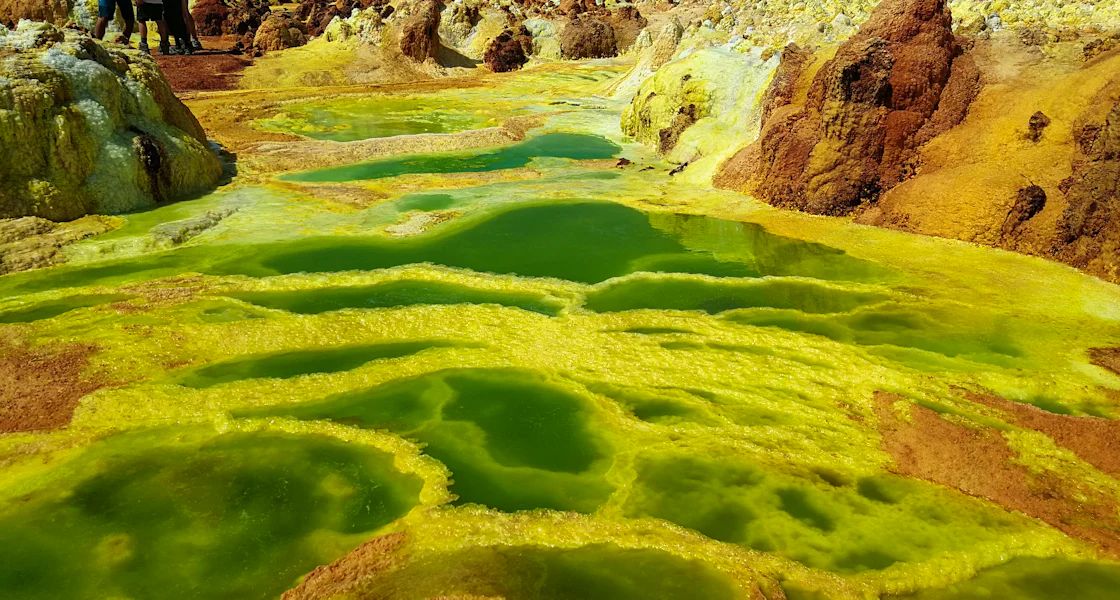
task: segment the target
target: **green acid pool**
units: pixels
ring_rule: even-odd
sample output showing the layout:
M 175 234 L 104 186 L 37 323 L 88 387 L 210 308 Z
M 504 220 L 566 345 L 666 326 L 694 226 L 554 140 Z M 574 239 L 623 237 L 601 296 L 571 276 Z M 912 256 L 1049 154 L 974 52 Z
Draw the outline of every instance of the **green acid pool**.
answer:
M 421 479 L 397 472 L 388 453 L 323 437 L 260 433 L 235 433 L 216 436 L 199 427 L 117 435 L 97 443 L 63 467 L 66 478 L 6 500 L 0 520 L 0 589 L 5 597 L 30 599 L 65 598 L 275 598 L 307 571 L 346 552 L 367 535 L 408 512 L 417 503 Z

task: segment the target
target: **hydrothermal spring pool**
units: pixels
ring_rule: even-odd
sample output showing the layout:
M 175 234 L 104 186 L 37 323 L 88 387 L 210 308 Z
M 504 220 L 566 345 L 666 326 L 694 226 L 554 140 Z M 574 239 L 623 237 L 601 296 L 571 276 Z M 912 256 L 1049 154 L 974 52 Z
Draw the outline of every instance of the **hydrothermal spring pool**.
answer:
M 1104 449 L 1120 442 L 1120 377 L 1093 360 L 1093 349 L 1120 346 L 1120 289 L 1054 263 L 956 243 L 777 211 L 747 198 L 648 171 L 613 168 L 614 157 L 644 158 L 628 140 L 602 132 L 593 116 L 605 107 L 499 148 L 391 157 L 313 169 L 125 217 L 122 230 L 75 245 L 65 266 L 0 277 L 0 332 L 8 363 L 40 368 L 41 389 L 82 389 L 49 405 L 74 414 L 60 428 L 25 427 L 7 416 L 0 440 L 0 596 L 14 598 L 280 598 L 399 598 L 478 597 L 520 599 L 1112 598 L 1120 587 L 1120 460 Z M 325 186 L 380 186 L 386 197 L 370 206 L 340 207 L 319 191 Z M 161 231 L 188 229 L 194 218 L 228 207 L 219 223 L 181 243 L 167 244 Z M 318 108 L 339 119 L 350 108 Z

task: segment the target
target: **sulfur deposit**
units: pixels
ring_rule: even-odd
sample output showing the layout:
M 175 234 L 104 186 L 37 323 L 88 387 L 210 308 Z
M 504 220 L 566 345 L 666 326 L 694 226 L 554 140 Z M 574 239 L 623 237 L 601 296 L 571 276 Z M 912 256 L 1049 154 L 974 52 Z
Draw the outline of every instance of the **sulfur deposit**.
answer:
M 55 220 L 71 220 L 90 213 L 112 214 L 149 206 L 208 189 L 218 181 L 222 172 L 220 161 L 208 145 L 205 132 L 191 113 L 173 94 L 155 64 L 140 54 L 105 48 L 81 33 L 60 30 L 48 24 L 23 21 L 17 29 L 0 36 L 0 177 L 1 217 L 37 216 Z

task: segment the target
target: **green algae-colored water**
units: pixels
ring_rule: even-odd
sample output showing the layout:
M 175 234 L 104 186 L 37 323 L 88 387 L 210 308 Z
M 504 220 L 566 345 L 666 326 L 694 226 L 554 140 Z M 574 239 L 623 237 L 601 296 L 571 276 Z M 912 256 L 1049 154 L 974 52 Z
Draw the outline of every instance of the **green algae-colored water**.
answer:
M 544 132 L 503 148 L 391 158 L 286 175 L 286 179 L 378 192 L 372 206 L 343 206 L 316 195 L 316 186 L 248 187 L 124 217 L 125 227 L 67 249 L 71 265 L 0 277 L 0 340 L 47 355 L 68 343 L 96 348 L 77 375 L 102 385 L 82 398 L 67 429 L 0 434 L 0 598 L 276 598 L 310 572 L 380 535 L 401 535 L 401 551 L 363 550 L 369 572 L 346 593 L 352 600 L 476 596 L 518 599 L 627 599 L 834 598 L 1111 598 L 1118 582 L 1107 552 L 1039 519 L 946 486 L 903 476 L 884 447 L 875 393 L 889 393 L 901 423 L 920 406 L 956 426 L 1004 444 L 1017 463 L 1089 498 L 1120 499 L 1115 479 L 1048 436 L 969 396 L 988 392 L 1059 415 L 1116 419 L 1120 377 L 1088 361 L 1086 349 L 1120 345 L 1120 289 L 1058 265 L 969 246 L 770 210 L 747 198 L 668 177 L 668 165 L 617 135 L 618 107 L 599 97 L 592 108 L 569 102 Z M 469 114 L 451 90 L 441 112 L 435 95 L 375 115 L 368 104 L 299 104 L 261 127 L 333 140 L 454 131 L 492 124 L 489 109 Z M 615 78 L 617 72 L 568 64 L 519 75 L 509 84 L 533 100 Z M 185 242 L 169 241 L 160 228 L 231 205 L 239 211 Z M 622 170 L 572 161 L 620 156 L 640 163 Z M 486 179 L 438 178 L 440 174 L 485 172 Z M 531 177 L 502 171 L 530 165 Z
M 371 361 L 404 357 L 433 348 L 453 346 L 453 342 L 423 341 L 375 344 L 367 346 L 331 347 L 323 349 L 288 352 L 261 356 L 250 356 L 222 362 L 192 370 L 178 380 L 181 385 L 194 388 L 203 388 L 230 382 L 258 378 L 278 378 L 283 379 L 317 373 L 329 373 L 351 370 Z
M 28 307 L 0 312 L 0 323 L 27 323 L 56 317 L 78 309 L 97 306 L 113 302 L 126 300 L 133 297 L 125 294 L 90 294 L 69 296 L 58 300 L 38 303 Z
M 0 530 L 0 588 L 8 598 L 275 598 L 303 573 L 358 544 L 363 532 L 372 532 L 406 513 L 417 501 L 421 480 L 395 471 L 390 454 L 321 437 L 257 433 L 214 436 L 194 427 L 118 435 L 97 443 L 62 468 L 72 474 L 64 481 L 8 498 Z
M 555 317 L 563 306 L 555 301 L 538 294 L 475 289 L 468 286 L 437 282 L 404 280 L 374 285 L 292 291 L 231 293 L 229 296 L 263 307 L 277 309 L 304 314 L 313 314 L 350 308 L 384 308 L 420 305 L 470 304 L 493 304 L 519 308 Z
M 533 158 L 561 158 L 579 160 L 612 158 L 621 150 L 616 144 L 597 136 L 566 133 L 552 133 L 538 136 L 498 150 L 478 152 L 462 152 L 383 159 L 375 161 L 282 176 L 284 180 L 308 182 L 341 182 L 387 178 L 406 174 L 429 173 L 456 173 L 483 172 L 517 168 L 528 165 Z
M 451 370 L 391 383 L 368 390 L 349 393 L 317 403 L 244 412 L 237 416 L 286 416 L 310 420 L 329 419 L 367 429 L 385 429 L 424 443 L 426 452 L 452 469 L 456 481 L 450 488 L 460 503 L 475 503 L 506 511 L 543 508 L 591 512 L 609 496 L 611 488 L 602 477 L 609 451 L 592 431 L 589 401 L 530 372 L 514 370 Z
M 453 133 L 478 128 L 496 126 L 511 115 L 528 114 L 540 111 L 543 107 L 533 104 L 512 106 L 478 102 L 433 101 L 424 97 L 414 98 L 375 97 L 368 98 L 300 103 L 284 106 L 282 112 L 268 118 L 255 121 L 254 125 L 264 130 L 295 134 L 315 139 L 342 142 L 404 135 Z

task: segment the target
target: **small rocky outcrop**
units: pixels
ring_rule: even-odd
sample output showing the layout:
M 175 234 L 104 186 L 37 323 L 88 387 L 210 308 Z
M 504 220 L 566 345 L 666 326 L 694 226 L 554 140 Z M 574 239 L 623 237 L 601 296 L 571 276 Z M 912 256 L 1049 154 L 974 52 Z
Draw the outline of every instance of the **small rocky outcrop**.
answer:
M 12 28 L 22 19 L 47 22 L 62 26 L 69 18 L 72 8 L 72 2 L 67 0 L 0 0 L 0 24 Z
M 440 45 L 439 30 L 442 6 L 437 0 L 419 0 L 410 7 L 410 11 L 401 28 L 399 43 L 400 50 L 406 56 L 420 62 L 430 59 L 436 59 Z
M 877 6 L 861 30 L 839 48 L 834 58 L 825 63 L 813 79 L 805 106 L 779 105 L 790 95 L 777 89 L 770 97 L 774 100 L 759 139 L 726 162 L 714 181 L 718 186 L 746 191 L 772 204 L 818 214 L 847 215 L 863 204 L 876 202 L 880 194 L 915 174 L 917 150 L 926 142 L 961 122 L 979 89 L 979 71 L 966 49 L 952 34 L 952 16 L 944 0 L 886 0 Z M 786 52 L 792 62 L 803 60 L 798 52 Z M 788 78 L 776 83 L 788 87 Z M 795 63 L 786 68 L 797 71 Z
M 648 25 L 648 20 L 633 6 L 625 6 L 609 12 L 599 18 L 612 27 L 617 50 L 620 54 L 631 48 L 639 35 Z
M 1060 190 L 1065 194 L 1067 205 L 1059 222 L 1054 254 L 1062 261 L 1113 281 L 1120 281 L 1120 102 L 1116 102 L 1103 122 L 1084 125 L 1076 137 L 1079 152 L 1072 165 L 1072 175 L 1061 183 Z
M 290 15 L 273 13 L 261 24 L 254 37 L 254 48 L 260 52 L 267 52 L 306 45 L 308 39 L 307 30 L 303 24 L 296 20 Z
M 389 14 L 380 15 L 386 8 L 390 13 L 392 9 L 385 0 L 305 0 L 299 4 L 296 14 L 297 19 L 304 23 L 308 35 L 315 36 L 322 35 L 328 26 L 335 17 L 346 19 L 352 16 L 354 10 L 364 10 L 376 7 L 380 16 L 386 16 Z
M 205 36 L 231 35 L 237 36 L 245 47 L 252 47 L 253 37 L 262 24 L 272 14 L 268 0 L 197 0 L 191 11 L 198 33 Z
M 197 34 L 204 36 L 219 36 L 227 33 L 227 21 L 230 11 L 228 4 L 223 0 L 196 0 L 190 12 L 195 23 Z
M 222 175 L 221 165 L 196 118 L 174 95 L 155 62 L 139 53 L 108 49 L 86 35 L 72 30 L 62 31 L 49 24 L 23 21 L 14 32 L 0 31 L 0 111 L 0 199 L 0 218 L 36 216 L 56 221 L 71 220 L 91 213 L 112 214 L 149 206 L 213 187 Z
M 57 265 L 65 262 L 64 247 L 90 237 L 112 230 L 119 226 L 120 218 L 89 215 L 70 222 L 57 223 L 38 217 L 31 216 L 14 219 L 0 219 L 0 275 Z
M 451 3 L 444 9 L 439 30 L 440 35 L 452 46 L 461 46 L 467 41 L 476 26 L 483 18 L 478 4 L 470 4 L 460 0 Z
M 1016 196 L 1016 200 L 1004 221 L 1001 230 L 1001 240 L 1009 240 L 1018 234 L 1021 226 L 1041 211 L 1045 206 L 1047 198 L 1045 190 L 1040 186 L 1032 184 L 1019 190 Z
M 565 25 L 560 36 L 560 45 L 563 58 L 570 59 L 580 59 L 613 57 L 617 55 L 617 43 L 614 31 L 611 25 L 594 16 L 587 14 L 579 14 Z
M 517 30 L 507 29 L 500 34 L 490 43 L 483 57 L 484 62 L 492 71 L 497 73 L 518 70 L 529 60 L 528 56 L 533 52 L 533 39 L 526 28 L 522 26 Z

